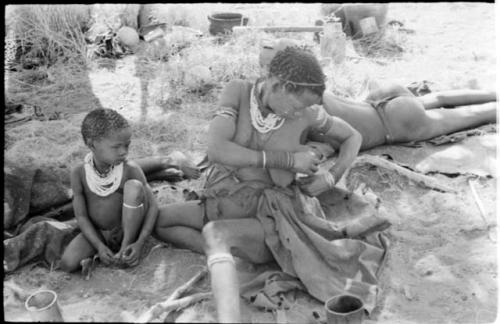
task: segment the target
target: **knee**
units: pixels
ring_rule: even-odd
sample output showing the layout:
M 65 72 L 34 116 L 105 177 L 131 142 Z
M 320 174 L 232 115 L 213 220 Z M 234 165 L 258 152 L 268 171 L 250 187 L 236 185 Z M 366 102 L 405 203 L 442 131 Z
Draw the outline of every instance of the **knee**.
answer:
M 144 198 L 144 188 L 142 183 L 138 180 L 134 179 L 130 179 L 125 182 L 124 187 L 124 201 L 128 204 L 139 204 L 143 202 Z
M 227 242 L 228 236 L 227 238 L 225 227 L 223 223 L 219 221 L 209 221 L 202 229 L 202 234 L 205 244 L 205 251 L 207 255 L 217 252 L 229 252 L 229 248 Z
M 77 270 L 80 265 L 79 260 L 77 260 L 66 253 L 64 253 L 64 254 L 61 258 L 59 266 L 61 270 L 69 273 L 70 272 Z

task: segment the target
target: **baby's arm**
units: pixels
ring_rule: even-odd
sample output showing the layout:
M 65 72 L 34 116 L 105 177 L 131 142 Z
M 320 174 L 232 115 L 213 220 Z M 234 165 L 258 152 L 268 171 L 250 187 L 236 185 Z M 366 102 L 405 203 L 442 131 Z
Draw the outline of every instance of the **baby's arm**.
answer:
M 113 255 L 107 246 L 101 239 L 96 229 L 88 217 L 87 209 L 85 201 L 83 185 L 82 183 L 83 179 L 83 166 L 81 165 L 74 168 L 71 173 L 71 185 L 73 192 L 73 205 L 74 213 L 81 231 L 85 237 L 98 252 L 101 259 L 104 263 L 112 262 Z

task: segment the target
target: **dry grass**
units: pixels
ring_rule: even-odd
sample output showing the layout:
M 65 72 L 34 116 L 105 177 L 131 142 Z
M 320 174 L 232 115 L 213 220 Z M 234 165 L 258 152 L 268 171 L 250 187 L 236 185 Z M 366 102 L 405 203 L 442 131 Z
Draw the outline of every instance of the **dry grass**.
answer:
M 10 20 L 13 24 L 7 25 L 12 32 L 10 41 L 14 41 L 18 42 L 24 59 L 40 60 L 43 65 L 49 65 L 59 60 L 66 62 L 70 61 L 85 62 L 86 58 L 86 44 L 84 36 L 84 32 L 87 28 L 87 23 L 89 19 L 89 8 L 84 5 L 23 5 L 14 7 L 9 10 L 11 15 Z

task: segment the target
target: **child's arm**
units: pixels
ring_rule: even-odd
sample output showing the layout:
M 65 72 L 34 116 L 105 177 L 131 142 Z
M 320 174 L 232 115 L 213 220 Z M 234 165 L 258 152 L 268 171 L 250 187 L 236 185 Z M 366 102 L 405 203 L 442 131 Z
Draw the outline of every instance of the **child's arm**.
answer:
M 85 200 L 81 174 L 82 172 L 83 166 L 79 166 L 74 168 L 71 173 L 71 185 L 73 192 L 73 205 L 74 213 L 81 231 L 85 237 L 99 253 L 99 256 L 102 262 L 109 263 L 113 261 L 113 254 L 106 245 L 100 238 L 94 226 L 88 216 Z

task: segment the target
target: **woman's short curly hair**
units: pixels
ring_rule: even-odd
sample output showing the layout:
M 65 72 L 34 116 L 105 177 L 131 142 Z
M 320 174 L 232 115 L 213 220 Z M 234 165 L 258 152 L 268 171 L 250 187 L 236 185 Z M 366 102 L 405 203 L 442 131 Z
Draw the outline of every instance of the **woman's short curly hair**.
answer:
M 89 145 L 92 141 L 99 140 L 105 137 L 111 132 L 124 129 L 130 127 L 128 121 L 120 114 L 112 109 L 104 108 L 100 108 L 90 111 L 85 117 L 81 126 L 81 131 L 83 139 L 86 145 Z
M 304 47 L 294 46 L 290 46 L 280 51 L 275 55 L 270 64 L 269 71 L 270 75 L 278 77 L 285 85 L 288 91 L 299 93 L 307 89 L 321 96 L 325 90 L 325 76 L 319 62 L 312 52 Z M 305 84 L 312 84 L 310 85 L 303 85 Z M 302 85 L 297 85 L 298 83 Z

